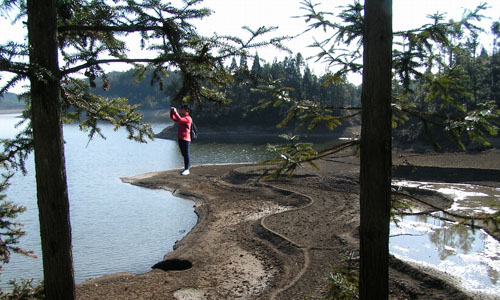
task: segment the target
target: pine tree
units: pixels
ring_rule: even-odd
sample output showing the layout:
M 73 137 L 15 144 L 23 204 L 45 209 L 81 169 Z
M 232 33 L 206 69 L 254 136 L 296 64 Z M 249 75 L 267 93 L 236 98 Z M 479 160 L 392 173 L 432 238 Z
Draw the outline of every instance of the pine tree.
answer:
M 104 90 L 110 85 L 100 65 L 121 62 L 133 64 L 140 68 L 139 78 L 149 70 L 154 70 L 152 82 L 161 86 L 167 68 L 175 68 L 182 78 L 182 84 L 177 95 L 171 100 L 180 102 L 208 100 L 221 103 L 228 100 L 219 90 L 232 77 L 223 67 L 224 59 L 241 54 L 257 46 L 234 37 L 226 37 L 222 43 L 217 37 L 209 38 L 198 35 L 190 21 L 205 17 L 211 13 L 210 9 L 194 7 L 202 1 L 184 1 L 184 7 L 176 7 L 158 0 L 133 1 L 120 1 L 20 0 L 2 1 L 1 8 L 4 13 L 14 11 L 18 21 L 27 21 L 28 43 L 20 45 L 11 42 L 0 47 L 0 72 L 7 72 L 15 76 L 0 89 L 0 96 L 23 79 L 30 79 L 29 105 L 25 115 L 30 121 L 31 126 L 14 140 L 4 142 L 5 149 L 1 157 L 1 167 L 24 168 L 24 160 L 29 152 L 34 150 L 44 274 L 45 299 L 58 300 L 70 300 L 75 298 L 73 266 L 71 248 L 71 233 L 62 126 L 63 119 L 80 122 L 81 128 L 88 129 L 90 138 L 100 134 L 98 121 L 108 121 L 117 127 L 125 127 L 129 133 L 129 138 L 142 142 L 152 137 L 151 127 L 141 122 L 141 115 L 136 112 L 137 106 L 128 105 L 125 98 L 109 99 L 92 94 L 91 90 L 96 87 L 96 78 L 101 76 Z M 156 58 L 128 57 L 126 43 L 118 38 L 125 33 L 130 34 L 135 32 L 140 34 L 142 47 L 157 51 Z M 250 40 L 256 40 L 274 29 L 262 27 L 251 35 Z M 279 38 L 266 42 L 259 41 L 257 45 L 272 45 L 283 49 Z M 73 77 L 78 71 L 85 71 L 86 81 Z
M 500 50 L 499 52 L 500 44 L 500 21 L 497 21 L 492 24 L 491 29 L 493 36 L 493 45 L 490 64 L 491 66 L 491 95 L 498 107 L 500 107 Z
M 251 74 L 252 72 L 253 76 L 259 76 L 261 71 L 260 59 L 258 53 L 256 53 L 255 57 L 254 57 L 251 69 Z
M 248 55 L 244 54 L 240 56 L 240 60 L 239 67 L 240 70 L 245 72 L 248 71 L 248 65 L 247 56 Z
M 392 0 L 365 0 L 365 28 L 363 38 L 363 83 L 361 99 L 362 107 L 362 121 L 360 151 L 360 254 L 359 299 L 389 299 L 389 234 L 391 199 L 391 174 L 392 158 L 391 141 L 392 117 L 391 104 L 392 64 Z
M 236 63 L 236 59 L 237 58 L 233 57 L 231 63 L 230 68 L 229 66 L 229 70 L 233 75 L 234 73 L 238 68 L 237 61 Z

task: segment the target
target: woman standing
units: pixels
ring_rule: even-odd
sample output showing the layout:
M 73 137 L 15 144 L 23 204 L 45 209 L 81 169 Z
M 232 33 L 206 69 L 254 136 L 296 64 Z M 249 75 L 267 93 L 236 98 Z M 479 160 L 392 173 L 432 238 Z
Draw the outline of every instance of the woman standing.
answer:
M 190 147 L 191 137 L 190 132 L 192 124 L 192 119 L 190 115 L 191 110 L 187 104 L 181 106 L 180 112 L 180 116 L 175 107 L 171 107 L 170 116 L 173 121 L 178 124 L 178 129 L 177 134 L 179 147 L 182 155 L 184 159 L 184 169 L 181 173 L 181 175 L 190 175 L 189 167 L 190 169 L 190 153 L 189 149 Z

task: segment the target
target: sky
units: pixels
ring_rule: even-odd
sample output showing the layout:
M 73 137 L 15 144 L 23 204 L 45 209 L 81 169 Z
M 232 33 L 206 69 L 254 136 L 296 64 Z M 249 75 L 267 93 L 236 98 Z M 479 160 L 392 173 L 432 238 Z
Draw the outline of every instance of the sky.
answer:
M 263 25 L 280 27 L 276 32 L 276 36 L 285 35 L 290 35 L 294 36 L 304 31 L 308 27 L 304 18 L 292 18 L 296 16 L 302 16 L 307 12 L 303 8 L 303 0 L 205 0 L 202 5 L 214 9 L 213 15 L 203 20 L 198 28 L 202 32 L 208 34 L 215 32 L 223 32 L 239 36 L 245 32 L 240 28 L 246 24 L 253 29 Z M 459 20 L 465 8 L 472 9 L 484 1 L 465 0 L 393 0 L 393 31 L 419 27 L 428 21 L 425 16 L 438 12 L 446 13 L 446 20 L 451 19 Z M 314 42 L 314 37 L 320 38 L 323 34 L 322 30 L 316 30 L 312 33 L 307 34 L 286 43 L 293 52 L 301 52 L 304 57 L 314 56 L 319 50 L 307 46 Z M 340 11 L 339 6 L 345 6 L 354 2 L 351 0 L 313 0 L 312 3 L 322 3 L 318 7 L 325 11 L 336 13 Z M 275 56 L 281 59 L 289 54 L 285 52 L 280 53 L 272 49 L 259 50 L 259 56 L 271 62 Z M 488 30 L 493 20 L 500 20 L 500 3 L 496 3 L 494 8 L 488 9 L 487 13 L 492 19 L 483 20 Z M 318 74 L 324 71 L 325 66 L 315 66 L 314 69 Z M 314 60 L 309 60 L 309 64 L 313 64 Z M 500 2 L 496 0 L 490 0 L 490 2 Z
M 208 7 L 214 11 L 212 15 L 196 23 L 197 28 L 200 33 L 206 35 L 211 35 L 215 32 L 220 35 L 249 36 L 241 27 L 246 26 L 255 29 L 263 25 L 268 26 L 275 26 L 279 28 L 273 33 L 276 37 L 285 35 L 294 36 L 306 30 L 307 26 L 303 18 L 292 18 L 296 16 L 303 16 L 306 12 L 303 8 L 302 0 L 205 0 L 198 7 Z M 471 0 L 393 0 L 393 31 L 418 27 L 428 21 L 426 15 L 438 12 L 446 13 L 446 19 L 460 19 L 465 8 L 472 9 L 484 1 Z M 325 34 L 319 29 L 311 33 L 306 34 L 285 43 L 294 53 L 301 52 L 305 58 L 315 55 L 318 51 L 307 46 L 313 43 L 313 37 L 320 37 Z M 1 44 L 7 40 L 14 40 L 22 42 L 24 38 L 24 32 L 21 26 L 13 27 L 5 17 L 0 17 L 0 29 L 3 34 L 0 38 Z M 491 8 L 484 13 L 491 19 L 483 19 L 484 28 L 489 29 L 493 20 L 500 21 L 500 0 L 489 0 L 488 4 Z M 335 13 L 339 12 L 339 6 L 350 4 L 354 0 L 312 0 L 313 3 L 320 3 L 319 9 Z M 290 54 L 274 49 L 269 48 L 258 50 L 259 57 L 271 63 L 274 58 L 281 60 Z M 309 59 L 308 64 L 317 75 L 324 74 L 326 66 Z M 128 44 L 132 52 L 131 57 L 136 57 L 140 55 L 137 41 L 133 41 Z M 117 70 L 122 71 L 131 67 L 123 66 L 107 66 L 106 71 Z M 491 49 L 492 39 L 483 36 L 483 42 L 487 49 Z M 353 81 L 359 81 L 361 78 L 353 78 Z M 175 4 L 181 0 L 171 0 Z

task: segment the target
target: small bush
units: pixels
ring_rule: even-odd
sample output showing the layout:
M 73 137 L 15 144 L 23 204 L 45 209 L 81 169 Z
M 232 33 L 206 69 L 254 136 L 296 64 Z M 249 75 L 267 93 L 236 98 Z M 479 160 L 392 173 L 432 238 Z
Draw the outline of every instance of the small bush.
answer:
M 12 290 L 5 292 L 0 289 L 0 300 L 34 300 L 45 299 L 44 292 L 44 288 L 43 283 L 36 285 L 33 284 L 33 280 L 21 280 L 21 283 L 19 284 L 14 280 L 9 283 L 12 286 Z
M 359 299 L 359 294 L 358 290 L 359 284 L 359 270 L 357 266 L 357 262 L 359 261 L 359 257 L 354 257 L 354 253 L 352 251 L 347 258 L 345 263 L 339 266 L 333 267 L 329 275 L 328 280 L 328 293 L 326 299 L 344 300 L 348 300 Z

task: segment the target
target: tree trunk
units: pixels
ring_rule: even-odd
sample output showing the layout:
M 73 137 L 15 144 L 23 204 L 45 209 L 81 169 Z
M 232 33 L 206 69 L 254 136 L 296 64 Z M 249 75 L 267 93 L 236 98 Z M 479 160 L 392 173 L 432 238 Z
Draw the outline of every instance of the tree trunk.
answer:
M 389 291 L 388 283 L 389 277 L 388 267 L 391 185 L 391 108 L 392 28 L 392 0 L 365 0 L 365 9 L 363 71 L 362 100 L 362 126 L 360 150 L 361 159 L 360 174 L 360 182 L 361 186 L 360 197 L 361 220 L 360 229 L 360 274 L 359 291 L 360 299 L 388 299 Z
M 62 130 L 60 97 L 59 92 L 60 79 L 58 63 L 56 0 L 43 1 L 37 0 L 28 0 L 28 32 L 30 51 L 29 55 L 32 68 L 30 76 L 31 88 L 32 122 L 34 145 L 38 204 L 46 299 L 55 300 L 71 300 L 75 298 L 69 210 Z

